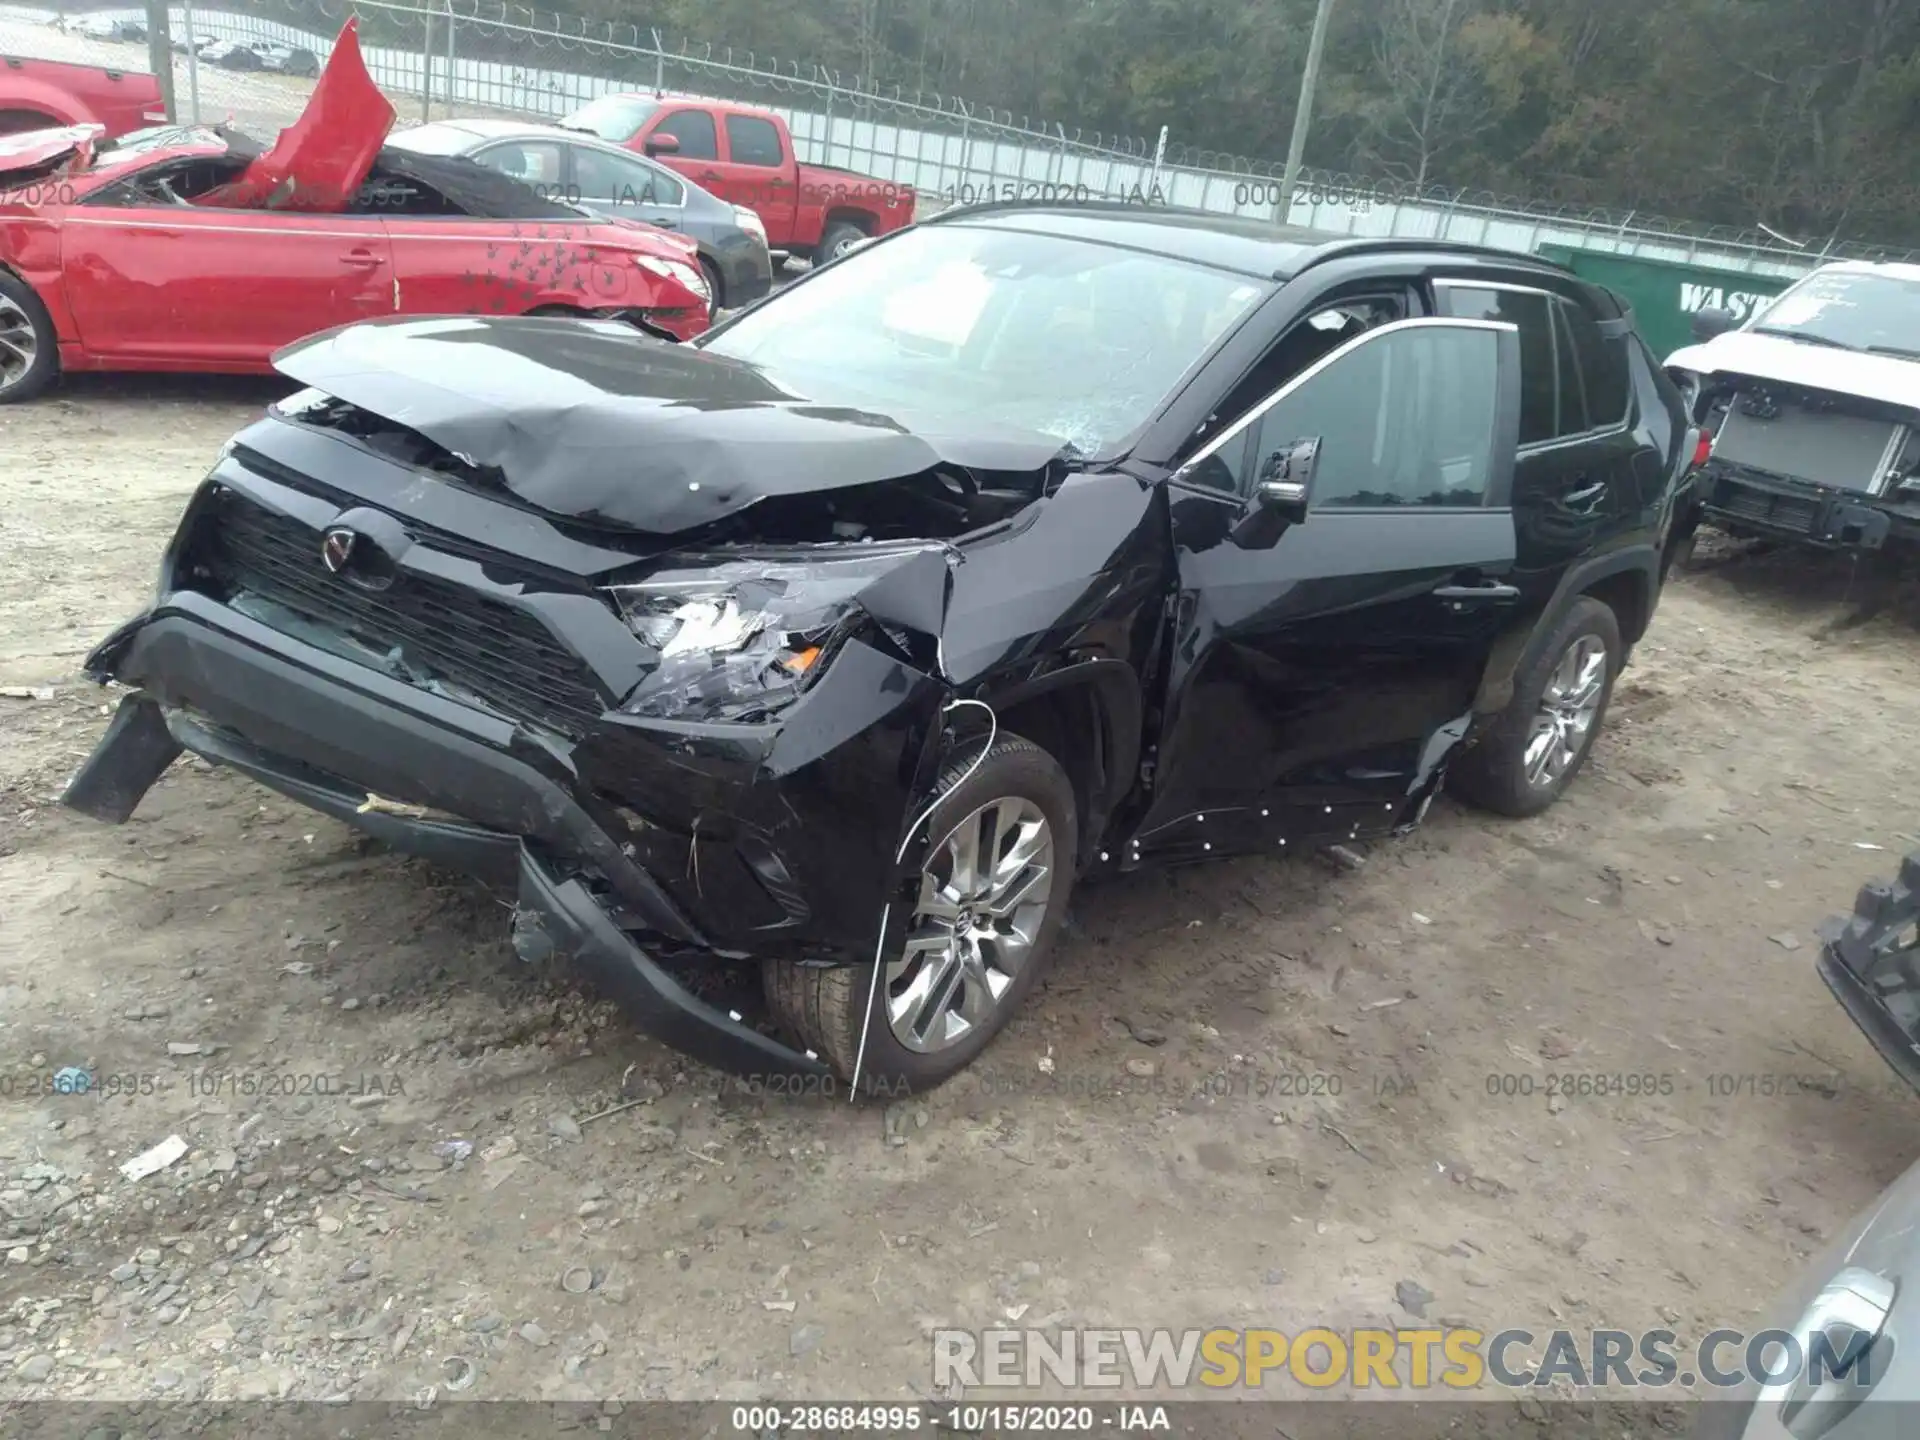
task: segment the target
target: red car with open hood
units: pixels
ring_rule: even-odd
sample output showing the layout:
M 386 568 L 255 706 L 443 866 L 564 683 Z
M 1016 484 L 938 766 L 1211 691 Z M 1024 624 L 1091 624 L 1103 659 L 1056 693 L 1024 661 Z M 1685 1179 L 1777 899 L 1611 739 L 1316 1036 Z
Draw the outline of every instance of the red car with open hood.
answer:
M 98 125 L 0 136 L 0 404 L 38 394 L 64 369 L 270 373 L 273 352 L 303 336 L 346 323 L 399 314 L 574 314 L 616 319 L 678 341 L 706 330 L 711 300 L 693 241 L 636 222 L 601 220 L 463 157 L 428 156 L 382 147 L 395 113 L 368 76 L 349 20 L 303 115 L 269 148 L 220 128 L 162 127 L 104 143 Z

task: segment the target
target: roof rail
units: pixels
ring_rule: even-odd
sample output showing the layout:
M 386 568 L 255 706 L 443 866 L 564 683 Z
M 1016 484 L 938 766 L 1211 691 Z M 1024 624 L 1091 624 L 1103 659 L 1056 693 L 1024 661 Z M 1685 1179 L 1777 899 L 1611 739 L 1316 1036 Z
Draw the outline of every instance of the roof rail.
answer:
M 1399 237 L 1344 237 L 1321 246 L 1299 269 L 1303 270 L 1356 253 L 1381 253 L 1434 252 L 1480 256 L 1514 261 L 1571 275 L 1577 275 L 1570 267 L 1540 255 L 1476 243 L 1435 238 Z

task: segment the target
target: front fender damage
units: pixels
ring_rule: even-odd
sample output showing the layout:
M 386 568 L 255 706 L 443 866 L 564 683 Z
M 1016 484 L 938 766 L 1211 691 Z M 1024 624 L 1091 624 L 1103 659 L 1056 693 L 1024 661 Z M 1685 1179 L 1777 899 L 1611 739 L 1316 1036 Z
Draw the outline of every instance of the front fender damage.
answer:
M 582 773 L 620 776 L 608 818 L 638 864 L 661 877 L 684 906 L 715 917 L 714 943 L 723 955 L 773 954 L 834 964 L 873 953 L 882 911 L 919 872 L 915 850 L 901 845 L 911 819 L 927 810 L 944 757 L 969 737 L 946 725 L 956 692 L 940 664 L 940 640 L 960 551 L 929 548 L 879 576 L 856 596 L 853 628 L 819 678 L 770 724 L 730 724 L 632 717 L 583 743 L 578 758 Z

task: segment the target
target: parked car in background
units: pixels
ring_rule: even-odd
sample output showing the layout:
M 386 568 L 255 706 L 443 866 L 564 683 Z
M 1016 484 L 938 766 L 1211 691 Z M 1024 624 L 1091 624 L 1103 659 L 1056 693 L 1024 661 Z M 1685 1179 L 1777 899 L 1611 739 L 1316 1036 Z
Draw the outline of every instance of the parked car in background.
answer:
M 1736 536 L 1770 537 L 1816 548 L 1861 551 L 1920 544 L 1920 266 L 1848 261 L 1822 267 L 1758 309 L 1743 324 L 1727 309 L 1702 309 L 1695 317 L 1695 334 L 1702 342 L 1673 353 L 1667 363 L 1713 442 L 1701 474 L 1701 509 L 1707 523 Z
M 128 19 L 116 19 L 90 15 L 77 20 L 68 27 L 69 32 L 86 38 L 118 42 L 144 42 L 148 36 L 144 23 Z
M 167 120 L 158 81 L 153 75 L 85 64 L 25 57 L 0 56 L 0 135 L 89 124 L 101 125 L 108 141 Z
M 321 66 L 318 56 L 306 49 L 278 43 L 261 41 L 253 43 L 250 47 L 260 60 L 262 70 L 299 77 L 313 77 L 319 74 Z
M 516 179 L 548 199 L 574 205 L 605 218 L 640 222 L 680 233 L 696 243 L 716 309 L 741 307 L 762 298 L 771 289 L 772 273 L 767 234 L 754 210 L 725 202 L 662 166 L 577 131 L 513 120 L 465 119 L 433 122 L 393 134 L 389 145 L 415 153 L 466 156 Z
M 728 202 L 753 209 L 761 218 L 772 250 L 823 262 L 844 254 L 859 243 L 903 228 L 913 222 L 916 201 L 911 188 L 841 168 L 800 162 L 786 121 L 775 112 L 737 103 L 654 93 L 615 93 L 602 96 L 568 115 L 561 123 L 655 159 Z
M 268 150 L 238 132 L 196 127 L 160 127 L 102 145 L 87 129 L 44 131 L 0 142 L 0 402 L 29 398 L 67 369 L 270 372 L 273 351 L 300 337 L 357 319 L 404 314 L 562 314 L 617 319 L 679 340 L 709 326 L 709 295 L 693 241 L 653 228 L 598 220 L 463 157 L 433 156 L 382 147 L 395 112 L 365 72 L 350 23 L 300 119 Z
M 253 44 L 239 41 L 215 40 L 201 48 L 197 57 L 200 61 L 213 64 L 221 68 L 238 71 L 259 71 L 265 68 L 262 57 Z
M 475 870 L 510 890 L 514 946 L 529 964 L 576 955 L 645 1027 L 709 1063 L 812 1090 L 874 1082 L 888 1093 L 937 1085 L 979 1056 L 1041 978 L 1079 880 L 1160 865 L 1385 836 L 1419 823 L 1441 784 L 1501 815 L 1539 814 L 1574 782 L 1604 722 L 1612 686 L 1656 611 L 1674 504 L 1694 439 L 1680 400 L 1611 294 L 1530 257 L 1467 246 L 1329 236 L 1191 210 L 1110 206 L 968 208 L 873 242 L 682 346 L 603 326 L 521 319 L 383 320 L 312 337 L 276 358 L 303 393 L 239 435 L 189 506 L 152 603 L 88 657 L 88 674 L 136 687 L 65 797 L 82 812 L 120 823 L 184 747 L 387 840 Z M 776 1036 L 712 999 L 720 974 L 741 957 L 759 961 Z

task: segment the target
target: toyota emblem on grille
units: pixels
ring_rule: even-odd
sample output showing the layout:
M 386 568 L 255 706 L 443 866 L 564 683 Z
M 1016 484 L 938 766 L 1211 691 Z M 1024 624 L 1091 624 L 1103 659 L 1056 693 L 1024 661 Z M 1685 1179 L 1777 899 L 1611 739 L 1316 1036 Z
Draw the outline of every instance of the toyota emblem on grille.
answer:
M 327 531 L 324 536 L 321 551 L 323 562 L 330 573 L 339 574 L 346 569 L 352 558 L 359 536 L 353 529 L 337 527 Z

